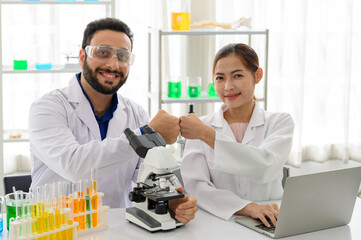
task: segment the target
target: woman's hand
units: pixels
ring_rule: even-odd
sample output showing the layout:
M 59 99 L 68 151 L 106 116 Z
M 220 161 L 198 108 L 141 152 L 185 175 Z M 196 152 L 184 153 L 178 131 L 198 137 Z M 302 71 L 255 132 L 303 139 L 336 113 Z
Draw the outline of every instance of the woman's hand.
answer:
M 209 126 L 205 124 L 194 114 L 189 114 L 187 115 L 179 117 L 180 123 L 179 122 L 180 127 L 181 135 L 186 138 L 189 139 L 199 139 L 203 141 L 209 145 L 210 147 L 214 148 L 215 136 L 215 130 Z
M 238 211 L 234 214 L 239 215 L 246 215 L 256 219 L 260 219 L 264 225 L 268 226 L 266 227 L 271 227 L 271 226 L 268 221 L 267 218 L 271 221 L 274 226 L 276 226 L 279 212 L 279 208 L 277 204 L 274 203 L 272 204 L 259 205 L 255 203 L 250 203 L 245 207 L 241 210 Z

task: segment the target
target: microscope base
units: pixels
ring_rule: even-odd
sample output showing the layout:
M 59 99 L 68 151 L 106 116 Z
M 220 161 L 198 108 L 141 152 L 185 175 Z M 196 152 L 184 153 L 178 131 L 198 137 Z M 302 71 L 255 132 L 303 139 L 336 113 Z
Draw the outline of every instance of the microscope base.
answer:
M 159 231 L 170 230 L 183 225 L 183 223 L 182 223 L 177 220 L 173 218 L 172 214 L 168 213 L 163 215 L 155 214 L 154 211 L 141 209 L 137 207 L 126 208 L 126 214 L 125 216 L 128 221 L 133 223 L 151 232 Z

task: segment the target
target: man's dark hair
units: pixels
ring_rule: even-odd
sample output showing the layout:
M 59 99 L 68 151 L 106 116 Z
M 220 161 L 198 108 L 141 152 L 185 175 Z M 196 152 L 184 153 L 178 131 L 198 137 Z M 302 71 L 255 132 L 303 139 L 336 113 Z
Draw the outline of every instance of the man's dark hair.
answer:
M 82 48 L 85 49 L 85 47 L 89 45 L 94 34 L 96 32 L 100 30 L 111 30 L 125 33 L 129 38 L 131 42 L 131 49 L 133 46 L 133 34 L 130 29 L 125 23 L 118 19 L 114 18 L 105 18 L 97 20 L 96 20 L 89 23 L 84 31 L 83 41 L 82 44 Z

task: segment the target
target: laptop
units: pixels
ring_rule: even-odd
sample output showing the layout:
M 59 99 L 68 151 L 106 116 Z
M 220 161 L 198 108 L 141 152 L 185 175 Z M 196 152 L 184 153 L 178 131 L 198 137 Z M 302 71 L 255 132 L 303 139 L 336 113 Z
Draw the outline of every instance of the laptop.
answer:
M 239 217 L 235 219 L 236 222 L 247 227 L 264 234 L 272 238 L 279 238 L 345 225 L 349 223 L 351 219 L 361 180 L 361 167 L 355 167 L 311 174 L 289 177 L 287 178 L 276 227 L 270 229 L 264 226 L 260 220 L 249 218 L 251 217 Z

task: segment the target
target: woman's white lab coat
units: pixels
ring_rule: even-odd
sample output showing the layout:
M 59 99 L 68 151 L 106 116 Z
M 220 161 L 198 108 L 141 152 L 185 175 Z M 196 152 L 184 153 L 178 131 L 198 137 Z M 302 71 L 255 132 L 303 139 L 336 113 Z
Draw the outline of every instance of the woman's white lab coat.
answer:
M 186 191 L 198 200 L 199 207 L 227 221 L 236 211 L 240 210 L 253 201 L 263 201 L 277 199 L 281 199 L 283 192 L 281 183 L 282 177 L 282 169 L 287 159 L 291 149 L 294 124 L 290 115 L 285 113 L 270 113 L 265 111 L 256 103 L 248 126 L 245 133 L 242 143 L 237 143 L 231 128 L 222 115 L 227 109 L 226 104 L 217 112 L 201 118 L 203 122 L 216 130 L 215 148 L 213 149 L 200 140 L 187 140 L 183 156 L 181 171 Z
M 126 207 L 131 205 L 127 195 L 131 189 L 131 181 L 137 177 L 137 169 L 140 159 L 130 146 L 128 141 L 123 133 L 126 128 L 132 129 L 139 135 L 139 127 L 149 123 L 148 115 L 141 106 L 123 97 L 118 94 L 118 105 L 109 124 L 106 138 L 102 141 L 98 124 L 89 102 L 83 93 L 75 75 L 66 88 L 50 92 L 32 104 L 29 115 L 29 123 L 30 145 L 32 165 L 32 187 L 65 180 L 72 182 L 82 179 L 90 179 L 91 168 L 99 168 L 98 190 L 104 193 L 103 203 L 112 207 Z

